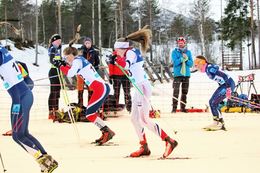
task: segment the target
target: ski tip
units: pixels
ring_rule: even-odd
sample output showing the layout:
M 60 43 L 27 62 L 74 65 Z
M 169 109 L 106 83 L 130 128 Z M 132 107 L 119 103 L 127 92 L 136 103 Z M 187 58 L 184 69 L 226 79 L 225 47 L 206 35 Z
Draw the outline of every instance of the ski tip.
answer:
M 157 158 L 157 160 L 187 160 L 192 158 L 189 157 L 166 157 L 166 158 L 162 156 L 162 157 Z
M 144 155 L 137 157 L 133 157 L 129 155 L 123 157 L 126 158 L 137 158 L 135 159 L 140 158 L 148 158 L 150 156 L 148 155 Z
M 206 128 L 202 128 L 202 130 L 207 131 L 213 131 L 211 132 L 216 131 L 227 131 L 227 129 L 226 128 L 222 129 L 218 129 Z
M 163 160 L 168 159 L 162 156 L 156 159 L 159 160 Z
M 119 146 L 119 144 L 112 142 L 108 142 L 106 143 L 102 143 L 104 144 L 99 143 L 95 143 L 96 146 Z

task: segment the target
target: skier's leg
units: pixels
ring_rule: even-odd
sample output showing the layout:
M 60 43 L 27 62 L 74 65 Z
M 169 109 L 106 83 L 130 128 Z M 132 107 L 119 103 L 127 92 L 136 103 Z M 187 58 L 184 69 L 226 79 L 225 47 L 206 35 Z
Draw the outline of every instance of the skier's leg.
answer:
M 101 130 L 102 134 L 102 136 L 97 140 L 96 141 L 101 145 L 105 143 L 112 138 L 115 134 L 111 129 L 106 126 L 104 121 L 97 115 L 97 111 L 101 106 L 105 100 L 108 95 L 110 90 L 108 84 L 104 84 L 99 82 L 93 82 L 90 87 L 93 91 L 93 93 L 88 103 L 87 109 L 86 112 L 86 117 L 89 121 L 93 123 Z
M 226 97 L 226 87 L 223 85 L 221 85 L 214 93 L 209 101 L 209 103 L 212 115 L 213 115 L 213 124 L 210 125 L 203 128 L 205 130 L 209 131 L 222 130 L 226 130 L 223 118 L 220 109 L 219 111 L 219 106 L 220 102 L 224 100 Z

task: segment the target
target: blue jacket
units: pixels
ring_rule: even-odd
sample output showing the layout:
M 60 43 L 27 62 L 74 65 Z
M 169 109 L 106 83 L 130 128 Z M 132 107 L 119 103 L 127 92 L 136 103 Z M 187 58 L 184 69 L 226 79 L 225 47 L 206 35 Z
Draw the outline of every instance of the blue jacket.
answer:
M 187 50 L 186 48 L 182 51 L 181 49 L 177 48 L 175 48 L 172 52 L 171 59 L 172 57 L 173 67 L 173 73 L 174 77 L 178 77 L 182 76 L 186 77 L 190 77 L 190 69 L 193 65 L 193 61 L 191 51 Z M 184 75 L 181 74 L 181 69 L 182 65 L 183 57 L 182 53 L 184 53 L 188 56 L 188 60 L 185 62 L 186 66 L 186 74 Z

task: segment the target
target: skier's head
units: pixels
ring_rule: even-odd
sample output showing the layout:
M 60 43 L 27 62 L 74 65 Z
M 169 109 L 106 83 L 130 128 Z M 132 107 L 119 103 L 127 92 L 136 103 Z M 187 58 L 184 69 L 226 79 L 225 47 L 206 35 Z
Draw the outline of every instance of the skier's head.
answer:
M 140 47 L 141 53 L 144 57 L 146 53 L 150 47 L 151 43 L 152 36 L 152 32 L 151 29 L 148 29 L 149 26 L 147 25 L 146 24 L 143 28 L 136 31 L 126 36 L 126 39 L 129 41 L 133 41 L 140 44 Z
M 137 43 L 141 45 L 140 48 L 142 55 L 146 55 L 145 54 L 150 47 L 151 41 L 152 33 L 150 29 L 148 29 L 149 26 L 147 25 L 143 27 L 143 28 L 128 35 L 126 37 L 120 38 L 116 41 L 114 45 L 114 49 L 117 50 L 115 49 L 127 50 L 127 49 L 132 47 L 134 43 L 133 42 Z
M 117 40 L 114 44 L 114 49 L 128 49 L 130 46 L 129 40 L 128 42 L 126 38 L 120 38 L 118 39 Z
M 125 52 L 130 46 L 130 42 L 126 40 L 128 39 L 124 38 L 119 38 L 114 44 L 114 48 L 117 53 L 117 55 L 121 56 L 122 57 L 123 57 Z
M 199 70 L 201 72 L 205 72 L 206 65 L 208 64 L 207 60 L 204 56 L 200 55 L 196 56 L 196 57 L 194 61 L 194 64 L 195 68 Z
M 72 62 L 78 54 L 78 52 L 77 48 L 70 46 L 68 47 L 66 47 L 63 51 L 64 56 L 67 63 L 71 65 L 72 63 Z

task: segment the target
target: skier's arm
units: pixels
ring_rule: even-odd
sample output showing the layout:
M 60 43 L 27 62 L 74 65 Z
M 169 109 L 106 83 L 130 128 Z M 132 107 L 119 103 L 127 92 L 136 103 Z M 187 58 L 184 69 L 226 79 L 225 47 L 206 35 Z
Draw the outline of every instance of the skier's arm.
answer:
M 134 60 L 137 58 L 135 52 L 131 51 L 133 50 L 128 50 L 126 54 L 126 60 L 122 59 L 124 58 L 119 58 L 115 61 L 126 70 L 128 70 L 130 67 L 132 63 L 133 65 Z
M 74 60 L 72 64 L 72 66 L 67 66 L 69 65 L 63 66 L 61 66 L 60 69 L 67 77 L 71 77 L 75 76 L 80 68 L 80 67 L 82 64 L 80 60 Z

